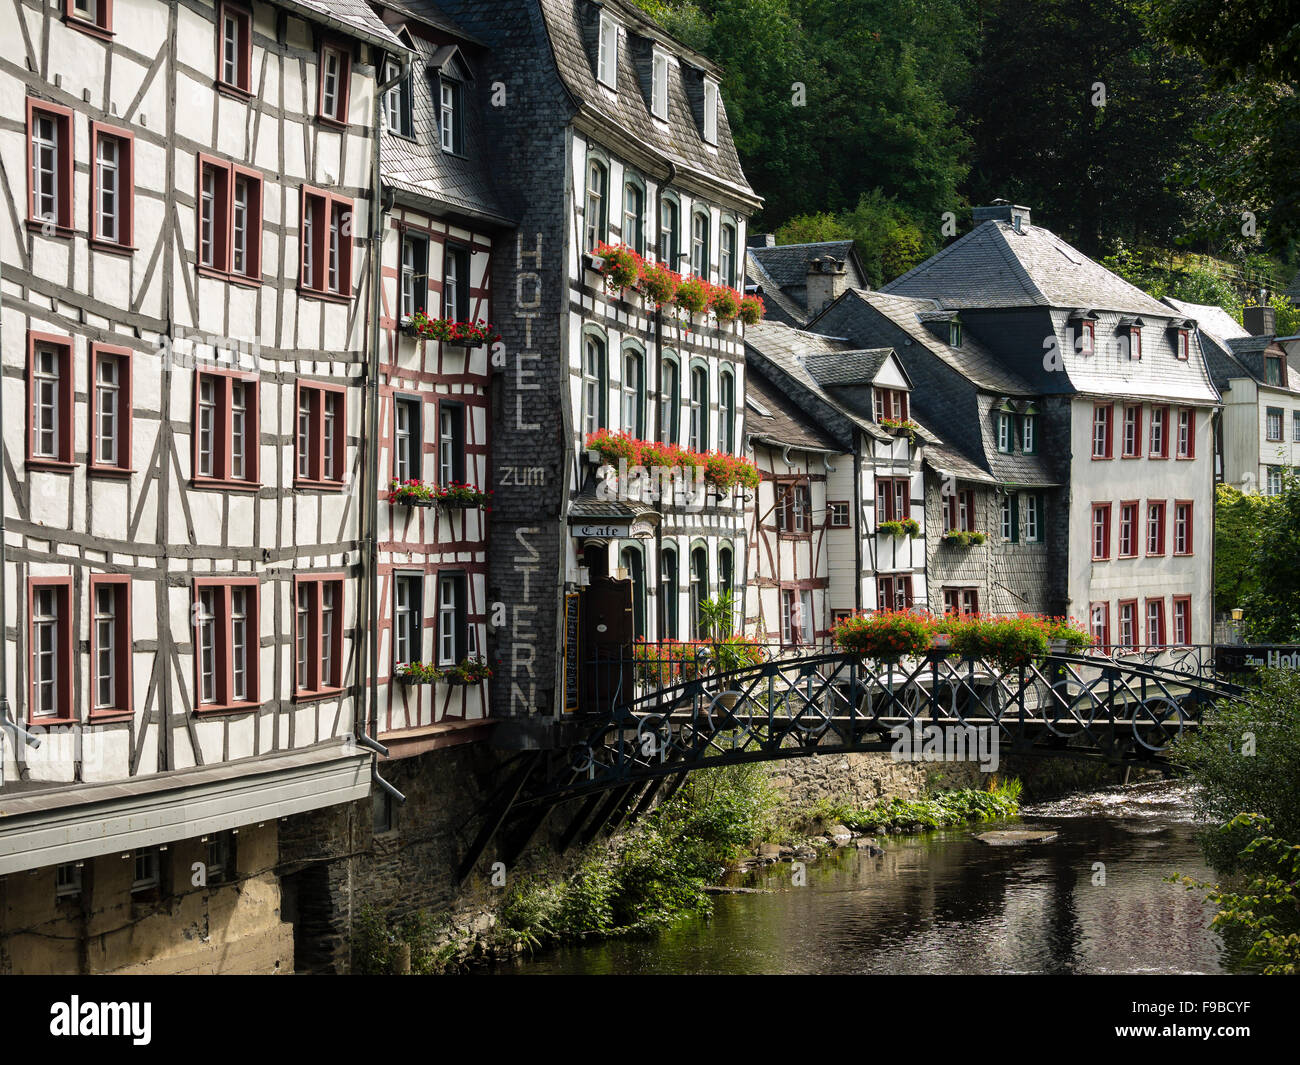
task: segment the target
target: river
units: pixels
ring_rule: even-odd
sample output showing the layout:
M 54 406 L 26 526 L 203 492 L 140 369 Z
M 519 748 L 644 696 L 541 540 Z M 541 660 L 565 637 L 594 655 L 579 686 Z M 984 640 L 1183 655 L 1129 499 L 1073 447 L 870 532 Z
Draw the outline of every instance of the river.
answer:
M 806 885 L 799 886 L 791 863 L 777 863 L 744 881 L 772 893 L 716 896 L 712 919 L 690 919 L 654 938 L 618 940 L 560 949 L 497 970 L 524 974 L 1215 973 L 1226 971 L 1224 947 L 1209 925 L 1212 912 L 1199 893 L 1163 880 L 1174 872 L 1214 880 L 1195 842 L 1187 784 L 1158 782 L 1092 792 L 1024 808 L 1020 820 L 883 839 L 883 856 L 846 847 L 806 866 Z M 975 835 L 1000 828 L 1053 830 L 1059 834 L 1052 842 L 990 847 Z

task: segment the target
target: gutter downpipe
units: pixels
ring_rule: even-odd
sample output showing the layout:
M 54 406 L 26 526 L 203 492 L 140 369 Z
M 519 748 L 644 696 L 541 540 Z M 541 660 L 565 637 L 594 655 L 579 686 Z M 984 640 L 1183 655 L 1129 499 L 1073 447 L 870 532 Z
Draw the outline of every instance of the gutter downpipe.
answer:
M 372 145 L 370 342 L 367 372 L 367 454 L 365 520 L 363 535 L 367 555 L 365 576 L 368 623 L 368 655 L 364 657 L 369 663 L 367 727 L 360 728 L 363 734 L 376 735 L 378 714 L 378 637 L 377 526 L 379 475 L 379 350 L 381 339 L 380 319 L 382 311 L 382 248 L 384 208 L 380 142 L 383 134 L 383 97 L 408 74 L 411 66 L 409 55 L 401 57 L 399 72 L 392 78 L 384 82 L 382 72 L 387 55 L 380 51 L 376 60 L 376 91 L 374 105 L 374 136 Z

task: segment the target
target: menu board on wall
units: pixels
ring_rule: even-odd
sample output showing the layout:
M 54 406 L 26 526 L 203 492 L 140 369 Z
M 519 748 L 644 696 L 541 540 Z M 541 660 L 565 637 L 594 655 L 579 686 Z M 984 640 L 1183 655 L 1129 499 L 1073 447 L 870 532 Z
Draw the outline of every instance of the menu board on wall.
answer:
M 579 700 L 579 642 L 580 596 L 576 593 L 565 594 L 564 633 L 564 652 L 563 656 L 564 668 L 564 713 L 573 713 L 577 711 Z

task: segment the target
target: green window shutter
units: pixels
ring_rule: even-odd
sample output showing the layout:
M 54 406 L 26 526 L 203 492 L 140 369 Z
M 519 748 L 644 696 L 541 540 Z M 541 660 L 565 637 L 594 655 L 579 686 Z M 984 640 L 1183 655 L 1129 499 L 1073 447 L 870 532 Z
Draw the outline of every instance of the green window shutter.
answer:
M 1018 498 L 1018 493 L 1012 493 L 1011 498 L 1011 542 L 1015 543 L 1019 542 L 1020 521 Z

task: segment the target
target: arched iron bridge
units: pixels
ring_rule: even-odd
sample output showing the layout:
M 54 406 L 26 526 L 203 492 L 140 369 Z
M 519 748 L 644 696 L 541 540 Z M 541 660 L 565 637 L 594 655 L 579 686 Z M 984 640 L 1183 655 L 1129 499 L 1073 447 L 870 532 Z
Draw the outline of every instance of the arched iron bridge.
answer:
M 848 752 L 875 751 L 972 761 L 989 755 L 1043 755 L 1104 759 L 1115 764 L 1165 765 L 1172 741 L 1199 726 L 1205 708 L 1220 700 L 1238 698 L 1244 689 L 1214 673 L 1211 648 L 1195 646 L 1080 654 L 1055 653 L 1028 665 L 1002 669 L 985 661 L 957 660 L 938 650 L 924 659 L 884 665 L 830 648 L 780 649 L 779 656 L 759 664 L 720 672 L 707 660 L 617 654 L 586 664 L 587 704 L 597 708 L 573 721 L 574 743 L 558 750 L 525 752 L 517 757 L 513 774 L 492 799 L 459 875 L 466 876 L 498 833 L 507 836 L 501 849 L 507 862 L 522 851 L 555 805 L 582 800 L 561 841 L 564 848 L 615 829 L 675 791 L 691 771 L 714 766 Z

